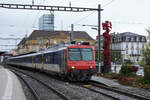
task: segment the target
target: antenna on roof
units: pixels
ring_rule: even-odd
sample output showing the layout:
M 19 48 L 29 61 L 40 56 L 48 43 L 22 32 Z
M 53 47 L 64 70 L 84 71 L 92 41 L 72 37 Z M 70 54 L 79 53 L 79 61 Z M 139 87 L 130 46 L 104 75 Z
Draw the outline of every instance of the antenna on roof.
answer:
M 32 0 L 32 5 L 34 5 L 34 0 Z
M 69 2 L 69 7 L 71 7 L 71 2 Z

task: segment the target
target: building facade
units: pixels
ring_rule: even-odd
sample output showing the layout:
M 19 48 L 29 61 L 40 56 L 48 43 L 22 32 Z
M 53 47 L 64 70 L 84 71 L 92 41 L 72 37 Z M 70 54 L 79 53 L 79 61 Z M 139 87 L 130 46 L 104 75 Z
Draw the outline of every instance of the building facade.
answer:
M 54 29 L 54 14 L 52 13 L 50 14 L 46 14 L 42 15 L 39 19 L 39 30 L 49 30 L 53 31 Z
M 123 33 L 116 33 L 118 34 L 113 33 L 111 34 L 112 36 L 111 45 L 111 49 L 114 50 L 120 50 L 121 52 L 122 57 L 122 61 L 127 60 L 129 60 L 133 62 L 137 62 L 142 60 L 143 59 L 142 54 L 142 49 L 143 51 L 146 47 L 147 39 L 146 41 L 146 36 L 135 34 L 137 33 L 125 32 Z
M 39 30 L 34 30 L 29 37 L 23 38 L 21 42 L 18 45 L 17 54 L 27 53 L 32 52 L 37 52 L 41 49 L 44 49 L 49 47 L 53 45 L 62 44 L 69 41 L 70 39 L 70 31 L 55 31 Z M 84 31 L 74 31 L 74 40 L 77 41 L 85 41 L 90 43 L 90 45 L 94 46 L 95 44 L 95 40 L 91 37 Z

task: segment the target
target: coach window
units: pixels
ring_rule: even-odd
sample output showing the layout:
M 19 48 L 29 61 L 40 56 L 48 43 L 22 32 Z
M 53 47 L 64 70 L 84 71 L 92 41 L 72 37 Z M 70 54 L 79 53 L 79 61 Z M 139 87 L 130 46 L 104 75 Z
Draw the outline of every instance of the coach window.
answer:
M 48 63 L 49 62 L 50 64 L 50 56 L 47 56 L 46 59 L 46 63 Z

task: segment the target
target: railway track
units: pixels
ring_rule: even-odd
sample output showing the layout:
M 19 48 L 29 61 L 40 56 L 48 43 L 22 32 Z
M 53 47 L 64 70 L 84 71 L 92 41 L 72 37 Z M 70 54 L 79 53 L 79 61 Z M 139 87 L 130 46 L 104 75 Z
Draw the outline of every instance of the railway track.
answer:
M 30 75 L 28 75 L 25 73 L 21 71 L 17 70 L 12 70 L 18 77 L 22 79 L 27 86 L 31 91 L 36 100 L 47 100 L 51 99 L 51 100 L 53 99 L 54 100 L 58 99 L 56 100 L 70 100 L 72 99 L 66 96 L 62 93 L 58 91 L 54 88 L 48 85 L 41 80 L 38 79 Z M 30 84 L 31 82 L 32 81 L 37 82 L 34 84 L 38 84 L 37 86 L 36 87 L 31 84 Z M 48 91 L 44 93 L 46 93 L 46 94 L 40 93 L 42 92 L 41 88 L 42 89 L 45 91 Z M 53 97 L 47 97 L 45 96 L 50 96 L 51 95 Z M 41 89 L 37 90 L 39 89 L 36 89 L 40 87 Z M 49 95 L 45 95 L 47 94 L 51 94 Z M 38 87 L 37 87 L 38 85 L 40 86 Z
M 87 89 L 94 92 L 99 93 L 106 96 L 116 100 L 150 100 L 150 98 L 147 98 L 143 96 L 131 93 L 125 92 L 121 90 L 114 88 L 110 87 L 100 84 L 97 83 L 93 81 L 87 83 L 86 84 L 84 83 L 82 83 L 79 84 L 79 82 L 77 85 Z
M 127 92 L 114 88 L 103 85 L 93 82 L 90 82 L 88 83 L 96 87 L 106 89 L 110 91 L 111 91 L 121 94 L 134 98 L 140 100 L 150 100 L 150 98 L 147 98 L 141 95 L 131 93 Z
M 22 76 L 25 76 L 30 75 L 36 78 L 37 79 L 39 79 L 46 83 L 46 84 L 51 86 L 57 90 L 59 91 L 66 96 L 67 96 L 67 99 L 63 99 L 66 100 L 113 100 L 111 99 L 110 98 L 105 96 L 98 93 L 95 93 L 91 91 L 87 91 L 87 89 L 83 88 L 78 86 L 72 85 L 70 83 L 62 81 L 63 80 L 57 79 L 56 79 L 44 73 L 44 74 L 40 72 L 29 71 L 16 68 L 7 66 L 10 70 L 17 70 L 22 73 L 22 72 L 26 74 Z M 56 98 L 57 99 L 47 99 L 50 100 L 60 100 Z M 20 74 L 19 76 L 21 76 Z M 45 92 L 44 90 L 43 92 Z M 31 92 L 30 94 L 32 94 Z M 45 100 L 44 98 L 43 100 Z
M 130 93 L 124 92 L 126 91 L 119 90 L 115 88 L 110 87 L 97 83 L 93 81 L 85 83 L 83 83 L 79 82 L 78 84 L 74 83 L 70 83 L 70 84 L 75 85 L 78 87 L 85 88 L 89 90 L 89 92 L 94 93 L 96 93 L 100 95 L 100 94 L 104 96 L 105 97 L 110 98 L 110 100 L 150 100 L 150 98 L 147 98 L 140 95 Z M 73 98 L 77 98 L 79 99 L 74 99 L 77 100 L 84 100 L 79 98 L 81 96 L 82 99 L 83 98 L 83 95 L 82 97 L 80 94 L 78 98 L 77 93 L 76 95 L 72 92 L 71 91 L 71 95 L 69 95 L 65 93 L 65 95 L 64 95 L 64 91 L 66 91 L 68 93 L 70 90 L 68 92 L 65 90 L 62 92 L 61 93 L 59 89 L 58 93 L 56 93 L 57 91 L 56 89 L 56 92 L 55 92 L 55 88 L 52 87 L 52 91 L 54 89 L 53 93 L 54 92 L 55 93 L 60 96 L 58 97 L 62 100 L 72 100 L 72 99 L 74 100 Z M 24 75 L 18 75 L 21 76 L 26 76 L 30 77 L 30 76 L 32 77 L 32 74 L 27 75 L 25 75 L 29 73 L 26 73 L 25 71 L 25 74 L 23 70 L 23 72 L 17 69 L 20 73 L 24 73 Z M 39 78 L 37 77 L 35 77 L 36 74 L 33 74 L 34 76 L 33 78 L 35 78 L 35 81 L 39 81 Z M 46 84 L 47 85 L 45 81 L 43 79 L 42 84 Z M 40 98 L 42 97 L 38 97 L 39 95 L 35 98 Z M 42 100 L 40 99 L 35 99 L 38 100 Z M 39 93 L 35 93 L 35 95 L 37 94 Z M 67 85 L 66 90 L 68 87 Z M 40 82 L 42 80 L 41 78 Z M 64 96 L 66 95 L 67 95 L 69 96 Z M 73 90 L 76 91 L 78 90 Z M 54 100 L 56 100 L 55 98 Z M 58 98 L 57 100 L 59 100 Z M 80 92 L 80 89 L 79 90 Z

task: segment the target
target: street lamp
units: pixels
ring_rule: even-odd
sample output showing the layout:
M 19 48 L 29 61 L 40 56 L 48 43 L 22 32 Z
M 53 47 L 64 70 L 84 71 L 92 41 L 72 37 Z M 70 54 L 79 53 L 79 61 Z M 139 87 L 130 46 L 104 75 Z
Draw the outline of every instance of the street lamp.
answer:
M 100 60 L 100 56 L 101 50 L 100 52 L 101 46 L 101 36 L 102 35 L 98 34 L 98 43 L 97 49 L 98 57 L 98 68 L 100 73 L 101 69 L 101 65 Z M 98 26 L 97 27 L 95 26 L 90 29 L 92 29 L 98 31 L 98 33 L 100 32 Z

